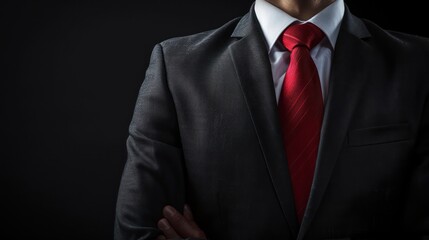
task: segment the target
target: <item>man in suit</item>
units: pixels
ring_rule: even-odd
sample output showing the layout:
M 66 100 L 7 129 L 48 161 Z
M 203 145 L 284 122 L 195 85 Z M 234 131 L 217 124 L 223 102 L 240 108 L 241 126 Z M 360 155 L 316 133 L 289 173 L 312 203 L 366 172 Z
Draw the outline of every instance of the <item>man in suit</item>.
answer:
M 138 97 L 127 143 L 128 156 L 118 197 L 115 236 L 116 240 L 135 239 L 197 238 L 218 239 L 385 239 L 402 237 L 406 239 L 426 239 L 429 235 L 429 67 L 429 41 L 419 37 L 383 30 L 372 22 L 360 19 L 351 14 L 342 0 L 256 0 L 249 13 L 215 30 L 165 41 L 156 46 Z

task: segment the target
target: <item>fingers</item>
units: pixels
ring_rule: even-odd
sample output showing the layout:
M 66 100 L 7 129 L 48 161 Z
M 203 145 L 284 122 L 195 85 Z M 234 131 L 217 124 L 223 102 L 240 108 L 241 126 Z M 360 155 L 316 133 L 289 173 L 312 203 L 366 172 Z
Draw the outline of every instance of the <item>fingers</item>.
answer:
M 184 216 L 187 220 L 192 221 L 194 221 L 192 212 L 191 211 L 189 206 L 187 205 L 185 205 L 184 208 Z
M 163 231 L 164 235 L 165 236 L 161 235 L 158 238 L 161 240 L 168 238 L 168 239 L 173 238 L 178 238 L 180 237 L 178 233 L 175 230 L 170 224 L 168 220 L 164 218 L 162 218 L 162 219 L 158 221 L 158 228 Z M 162 238 L 163 237 L 165 238 Z
M 195 221 L 194 220 L 193 215 L 191 211 L 189 206 L 187 205 L 185 205 L 184 208 L 184 216 L 194 228 L 199 229 L 199 228 Z
M 164 235 L 160 235 L 155 239 L 158 240 L 167 240 L 167 239 Z
M 189 207 L 188 207 L 186 215 L 186 217 L 184 216 L 180 213 L 174 208 L 170 206 L 166 206 L 163 210 L 164 217 L 168 220 L 168 222 L 175 231 L 178 234 L 183 237 L 205 238 L 205 235 L 203 231 L 195 224 L 194 224 L 193 220 L 189 220 L 189 218 L 193 219 L 192 213 L 190 211 Z M 168 234 L 166 237 L 169 238 Z

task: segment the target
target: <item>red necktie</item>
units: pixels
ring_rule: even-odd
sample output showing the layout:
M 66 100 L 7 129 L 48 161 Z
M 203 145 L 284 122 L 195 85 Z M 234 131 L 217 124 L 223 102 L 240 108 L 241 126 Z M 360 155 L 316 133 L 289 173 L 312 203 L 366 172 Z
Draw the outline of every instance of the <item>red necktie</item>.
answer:
M 297 24 L 289 26 L 284 32 L 282 37 L 282 41 L 285 48 L 291 52 L 289 66 L 286 73 L 279 100 L 278 107 L 282 130 L 282 134 L 290 173 L 298 219 L 301 223 L 306 208 L 313 179 L 319 141 L 324 108 L 320 82 L 317 70 L 309 51 L 323 39 L 324 33 L 316 26 L 310 23 L 305 24 Z

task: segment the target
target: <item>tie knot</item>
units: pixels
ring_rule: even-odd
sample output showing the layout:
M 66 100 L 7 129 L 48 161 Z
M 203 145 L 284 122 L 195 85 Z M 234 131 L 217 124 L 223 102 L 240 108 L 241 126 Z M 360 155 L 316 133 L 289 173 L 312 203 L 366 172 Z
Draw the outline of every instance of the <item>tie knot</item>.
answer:
M 325 35 L 318 27 L 311 23 L 306 23 L 304 24 L 295 24 L 290 26 L 283 32 L 282 37 L 282 41 L 284 46 L 290 51 L 291 51 L 296 47 L 300 46 L 305 47 L 310 50 L 322 40 Z

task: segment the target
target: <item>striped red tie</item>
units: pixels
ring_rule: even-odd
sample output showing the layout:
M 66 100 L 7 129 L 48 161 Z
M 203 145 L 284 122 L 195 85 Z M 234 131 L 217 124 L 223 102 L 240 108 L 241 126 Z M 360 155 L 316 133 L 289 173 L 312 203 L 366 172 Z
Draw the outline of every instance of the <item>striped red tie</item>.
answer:
M 318 27 L 310 23 L 304 24 L 296 24 L 292 25 L 285 30 L 282 37 L 282 41 L 285 48 L 291 52 L 289 66 L 286 73 L 280 96 L 278 105 L 284 143 L 293 188 L 296 210 L 299 221 L 301 222 L 308 202 L 310 190 L 312 184 L 320 136 L 324 108 L 319 77 L 316 67 L 310 55 L 310 50 L 322 40 L 325 35 Z

